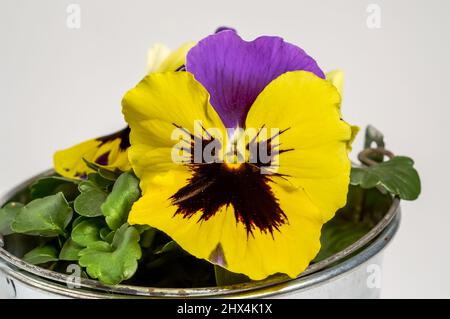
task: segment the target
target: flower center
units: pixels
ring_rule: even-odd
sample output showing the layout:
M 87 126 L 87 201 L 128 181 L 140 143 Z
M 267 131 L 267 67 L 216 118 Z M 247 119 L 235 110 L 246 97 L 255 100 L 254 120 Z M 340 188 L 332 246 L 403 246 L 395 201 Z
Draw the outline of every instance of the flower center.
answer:
M 257 133 L 244 147 L 244 151 L 249 149 L 250 153 L 247 158 L 236 148 L 238 131 L 232 135 L 231 143 L 227 144 L 227 152 L 223 161 L 209 161 L 202 158 L 200 162 L 196 161 L 195 150 L 198 146 L 203 151 L 216 141 L 202 126 L 208 138 L 194 136 L 190 134 L 190 141 L 184 140 L 190 144 L 191 152 L 191 161 L 187 164 L 193 173 L 186 185 L 177 191 L 170 199 L 177 208 L 175 215 L 181 215 L 185 218 L 190 218 L 199 213 L 198 221 L 206 220 L 232 205 L 236 221 L 244 224 L 248 234 L 252 234 L 257 227 L 262 233 L 272 233 L 288 221 L 285 214 L 280 207 L 277 199 L 271 190 L 270 183 L 275 183 L 271 178 L 275 176 L 286 179 L 287 176 L 270 171 L 275 157 L 284 152 L 293 151 L 293 149 L 279 149 L 279 142 L 276 138 L 288 130 L 279 130 L 269 138 L 257 140 L 262 128 Z M 270 153 L 262 152 L 262 148 Z M 176 128 L 182 128 L 175 124 Z
M 225 162 L 224 164 L 224 168 L 232 172 L 234 172 L 238 171 L 243 168 L 243 163 L 231 163 Z
M 216 163 L 191 165 L 193 173 L 187 184 L 171 197 L 172 203 L 178 206 L 176 213 L 188 219 L 198 212 L 202 213 L 198 221 L 208 220 L 222 209 L 231 205 L 233 207 L 236 220 L 244 224 L 248 233 L 252 234 L 256 227 L 263 233 L 269 232 L 273 234 L 274 230 L 278 230 L 280 226 L 287 222 L 287 218 L 270 188 L 269 183 L 273 182 L 268 175 L 261 174 L 259 168 L 249 163 L 236 164 Z

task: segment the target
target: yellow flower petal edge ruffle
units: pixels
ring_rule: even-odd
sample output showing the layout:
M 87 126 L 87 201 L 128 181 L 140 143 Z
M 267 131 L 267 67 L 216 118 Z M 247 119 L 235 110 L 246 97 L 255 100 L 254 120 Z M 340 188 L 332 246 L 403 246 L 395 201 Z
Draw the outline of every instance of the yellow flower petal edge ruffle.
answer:
M 156 72 L 159 67 L 167 58 L 170 55 L 171 51 L 166 45 L 160 43 L 156 43 L 148 50 L 147 57 L 147 72 L 150 73 Z
M 344 71 L 337 69 L 339 70 L 334 70 L 327 73 L 326 75 L 326 79 L 334 85 L 338 91 L 341 96 L 343 95 Z M 352 145 L 356 137 L 360 130 L 361 129 L 357 126 L 352 125 L 351 127 L 352 135 L 351 133 L 351 138 L 348 143 L 347 148 L 349 152 L 352 150 Z
M 138 86 L 127 93 L 123 101 L 123 111 L 131 130 L 130 162 L 141 182 L 143 196 L 132 208 L 128 220 L 130 224 L 150 225 L 168 234 L 184 249 L 193 255 L 224 267 L 233 272 L 245 274 L 256 281 L 275 273 L 285 273 L 294 278 L 304 270 L 320 249 L 320 233 L 322 225 L 335 215 L 336 210 L 345 205 L 350 173 L 350 162 L 347 155 L 347 144 L 351 137 L 351 127 L 339 118 L 340 96 L 335 87 L 325 80 L 305 71 L 296 71 L 283 74 L 267 86 L 254 103 L 247 117 L 246 126 L 256 128 L 266 127 L 284 130 L 278 139 L 285 152 L 280 153 L 274 161 L 278 166 L 277 172 L 264 179 L 267 194 L 271 194 L 288 219 L 271 233 L 256 228 L 250 233 L 241 220 L 235 218 L 240 214 L 233 205 L 223 205 L 208 219 L 201 218 L 206 209 L 200 209 L 189 216 L 180 214 L 178 204 L 173 199 L 174 194 L 192 182 L 194 173 L 191 166 L 172 162 L 171 157 L 172 148 L 178 142 L 172 139 L 173 123 L 193 131 L 194 121 L 201 120 L 205 130 L 217 129 L 224 133 L 224 128 L 217 114 L 209 103 L 209 94 L 188 72 L 178 73 L 150 74 Z M 253 201 L 264 202 L 267 198 L 254 198 Z M 208 191 L 209 183 L 203 191 Z M 244 186 L 235 184 L 237 188 Z
M 54 170 L 60 175 L 68 178 L 75 179 L 85 178 L 89 173 L 93 172 L 86 164 L 85 160 L 89 162 L 95 163 L 107 169 L 113 170 L 117 169 L 124 171 L 131 169 L 128 159 L 127 149 L 129 145 L 124 146 L 124 141 L 121 135 L 122 131 L 109 137 L 89 140 L 64 150 L 56 152 L 54 156 Z M 128 135 L 128 130 L 125 130 L 125 134 Z M 128 140 L 128 136 L 124 137 Z
M 160 72 L 175 71 L 182 67 L 185 64 L 187 52 L 197 43 L 195 42 L 187 42 L 172 52 L 169 48 L 162 44 L 155 44 L 149 49 L 147 57 L 148 61 L 148 73 Z
M 342 70 L 336 69 L 338 70 L 329 71 L 331 72 L 326 73 L 326 79 L 332 83 L 336 88 L 337 89 L 339 94 L 342 96 L 343 92 L 344 73 Z

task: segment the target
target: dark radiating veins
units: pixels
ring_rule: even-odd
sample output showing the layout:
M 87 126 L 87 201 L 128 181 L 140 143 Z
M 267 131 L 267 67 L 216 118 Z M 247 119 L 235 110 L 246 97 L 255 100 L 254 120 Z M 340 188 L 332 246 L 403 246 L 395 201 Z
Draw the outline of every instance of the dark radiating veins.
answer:
M 121 151 L 125 151 L 131 146 L 130 141 L 129 134 L 130 136 L 130 128 L 129 126 L 124 129 L 118 132 L 105 136 L 96 139 L 96 140 L 101 142 L 100 146 L 101 146 L 109 142 L 119 139 L 120 141 L 119 147 Z M 109 156 L 111 152 L 112 151 L 108 151 L 100 155 L 96 160 L 95 158 L 95 163 L 103 166 L 107 166 L 109 163 Z
M 120 144 L 119 146 L 122 151 L 128 150 L 127 149 L 131 146 L 130 141 L 129 134 L 130 136 L 130 128 L 129 126 L 124 129 L 118 132 L 105 136 L 96 139 L 101 142 L 102 142 L 101 146 L 102 145 L 117 139 L 120 139 Z
M 176 214 L 181 214 L 188 219 L 198 212 L 202 213 L 200 220 L 208 220 L 223 208 L 232 205 L 236 220 L 244 224 L 248 233 L 252 233 L 256 227 L 264 233 L 268 232 L 272 233 L 282 225 L 287 222 L 287 218 L 267 183 L 271 181 L 269 176 L 261 174 L 255 167 L 247 163 L 242 164 L 239 169 L 229 170 L 225 163 L 212 163 L 204 165 L 192 165 L 193 176 L 189 180 L 187 185 L 182 188 L 171 197 L 172 203 L 178 206 Z
M 185 218 L 190 218 L 197 213 L 201 213 L 199 221 L 207 221 L 221 210 L 229 207 L 233 208 L 236 220 L 244 224 L 248 234 L 252 235 L 257 229 L 264 233 L 273 233 L 289 220 L 281 208 L 269 185 L 270 182 L 274 182 L 270 177 L 277 176 L 286 177 L 280 174 L 262 174 L 261 170 L 272 165 L 255 157 L 251 163 L 239 163 L 233 164 L 216 162 L 200 163 L 194 161 L 192 154 L 192 160 L 188 164 L 192 174 L 186 185 L 177 191 L 170 199 L 177 208 L 175 215 L 181 215 Z M 187 131 L 191 139 L 190 144 L 192 151 L 196 143 L 201 142 L 204 147 L 215 140 L 205 129 L 206 137 L 197 137 Z M 293 149 L 275 150 L 271 144 L 275 137 L 284 133 L 287 128 L 261 143 L 267 143 L 269 154 L 273 157 L 281 153 L 290 151 Z M 261 146 L 255 137 L 250 143 L 256 143 L 256 149 Z

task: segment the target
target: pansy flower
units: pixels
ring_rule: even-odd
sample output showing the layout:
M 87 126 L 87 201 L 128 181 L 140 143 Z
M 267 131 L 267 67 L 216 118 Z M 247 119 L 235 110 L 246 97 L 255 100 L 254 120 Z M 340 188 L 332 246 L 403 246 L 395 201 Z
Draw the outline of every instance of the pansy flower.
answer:
M 113 170 L 118 169 L 124 171 L 129 170 L 130 166 L 127 152 L 130 145 L 129 140 L 129 127 L 110 135 L 89 140 L 76 145 L 68 149 L 56 152 L 54 156 L 54 168 L 57 173 L 62 176 L 74 179 L 85 179 L 92 170 L 88 166 L 86 162 L 94 163 L 107 169 Z
M 275 273 L 284 273 L 294 278 L 305 269 L 320 249 L 320 236 L 322 225 L 333 217 L 336 211 L 345 205 L 350 171 L 347 146 L 352 134 L 350 126 L 341 119 L 339 107 L 341 98 L 335 86 L 325 79 L 325 75 L 314 60 L 301 49 L 277 37 L 262 36 L 251 42 L 243 41 L 234 31 L 222 31 L 201 41 L 188 52 L 185 72 L 151 73 L 125 95 L 122 103 L 125 117 L 131 128 L 129 158 L 133 169 L 141 181 L 142 196 L 133 206 L 128 219 L 130 224 L 150 225 L 168 234 L 184 249 L 195 256 L 209 261 L 233 272 L 245 274 L 256 281 Z M 244 151 L 266 146 L 270 154 L 268 161 L 258 152 L 247 155 L 236 152 L 237 137 L 252 129 L 252 138 L 245 140 Z M 213 160 L 195 157 L 195 149 L 205 152 L 212 145 L 216 146 Z M 174 160 L 174 154 L 180 154 L 181 160 Z
M 107 169 L 116 170 L 127 171 L 131 169 L 128 158 L 129 138 L 129 126 L 124 129 L 110 135 L 89 140 L 64 150 L 56 152 L 54 156 L 54 168 L 57 173 L 67 178 L 80 179 L 84 179 L 92 170 L 87 166 L 86 161 L 102 166 Z M 155 44 L 149 49 L 147 59 L 147 69 L 148 73 L 170 71 L 176 71 L 184 69 L 187 51 L 196 44 L 193 42 L 189 42 L 184 44 L 176 50 L 172 51 L 163 44 Z

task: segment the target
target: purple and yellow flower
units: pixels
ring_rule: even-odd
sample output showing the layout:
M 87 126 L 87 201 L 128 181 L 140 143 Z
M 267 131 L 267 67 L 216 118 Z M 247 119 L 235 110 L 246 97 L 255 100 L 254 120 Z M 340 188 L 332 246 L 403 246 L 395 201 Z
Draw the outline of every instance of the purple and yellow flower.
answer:
M 275 273 L 284 273 L 294 278 L 305 269 L 320 249 L 320 236 L 322 225 L 333 217 L 336 211 L 345 205 L 349 181 L 350 165 L 347 146 L 352 136 L 351 127 L 341 119 L 340 108 L 341 96 L 336 88 L 326 77 L 315 61 L 301 49 L 276 37 L 262 36 L 251 42 L 243 41 L 234 31 L 223 31 L 203 39 L 188 52 L 185 72 L 152 73 L 126 94 L 123 100 L 123 112 L 131 130 L 129 156 L 131 165 L 141 182 L 142 196 L 133 206 L 128 219 L 130 224 L 150 225 L 168 234 L 184 249 L 196 257 L 208 260 L 233 272 L 245 274 L 256 281 Z M 237 132 L 251 128 L 259 132 L 263 129 L 279 131 L 275 136 L 261 136 L 257 133 L 246 146 L 266 144 L 272 152 L 270 163 L 243 155 L 236 162 L 218 154 L 218 160 L 199 162 L 190 157 L 187 161 L 173 161 L 173 148 L 181 142 L 173 137 L 174 128 L 187 132 L 186 148 L 192 150 L 199 142 L 202 148 L 218 141 L 222 150 L 228 150 Z M 199 137 L 191 133 L 196 131 L 200 120 L 202 133 Z
M 64 150 L 56 152 L 54 156 L 54 168 L 57 173 L 67 178 L 82 179 L 86 177 L 92 170 L 87 166 L 86 161 L 102 166 L 106 169 L 112 170 L 129 171 L 131 168 L 128 158 L 129 138 L 129 127 L 110 135 L 97 138 L 86 141 Z M 155 44 L 149 49 L 147 59 L 147 70 L 149 74 L 155 72 L 176 71 L 184 67 L 187 53 L 195 44 L 195 42 L 189 42 L 184 44 L 176 50 L 172 51 L 163 44 Z

